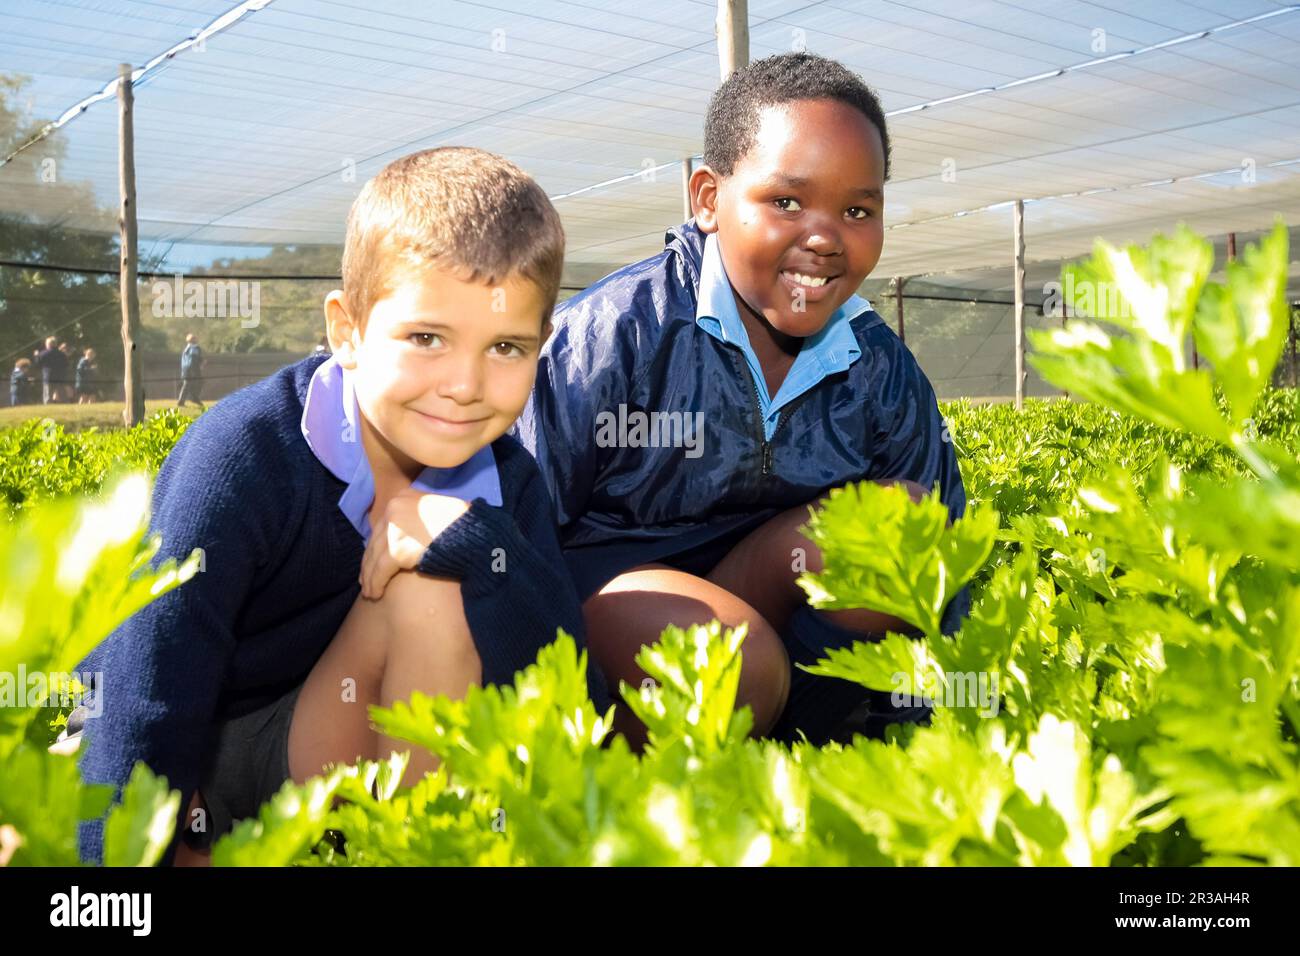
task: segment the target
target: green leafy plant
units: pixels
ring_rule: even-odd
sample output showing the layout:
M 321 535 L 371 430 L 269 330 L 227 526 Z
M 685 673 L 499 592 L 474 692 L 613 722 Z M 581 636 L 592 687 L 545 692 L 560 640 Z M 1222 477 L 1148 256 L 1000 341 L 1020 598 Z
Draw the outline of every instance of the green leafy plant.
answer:
M 930 703 L 930 721 L 819 748 L 752 739 L 750 712 L 735 707 L 745 632 L 713 624 L 669 629 L 637 658 L 650 680 L 619 692 L 648 730 L 648 747 L 636 755 L 586 697 L 586 656 L 563 634 L 507 687 L 472 688 L 463 700 L 421 696 L 370 713 L 380 730 L 438 757 L 439 770 L 403 787 L 408 755 L 332 768 L 302 786 L 291 783 L 214 847 L 215 865 L 379 866 L 404 865 L 1083 865 L 1298 864 L 1300 853 L 1300 411 L 1295 393 L 1267 389 L 1285 330 L 1286 231 L 1279 227 L 1213 283 L 1210 245 L 1187 231 L 1122 251 L 1104 244 L 1072 270 L 1077 310 L 1091 303 L 1095 316 L 1035 337 L 1033 361 L 1052 382 L 1089 401 L 1030 402 L 1025 410 L 946 404 L 971 507 L 956 523 L 934 496 L 915 504 L 900 490 L 863 482 L 834 492 L 806 528 L 824 556 L 824 571 L 800 579 L 814 607 L 828 610 L 867 606 L 892 612 L 912 627 L 833 652 L 809 670 Z M 0 666 L 50 667 L 79 655 L 148 596 L 126 582 L 146 558 L 129 534 L 83 548 L 76 502 L 36 503 L 103 480 L 98 458 L 67 454 L 63 477 L 43 484 L 20 467 L 8 500 L 31 513 L 10 529 L 0 559 L 21 571 L 12 615 L 0 614 Z M 66 862 L 75 820 L 103 810 L 108 796 L 78 782 L 72 762 L 46 752 L 59 709 L 0 715 L 0 862 Z M 106 859 L 120 863 L 156 860 L 177 812 L 164 784 L 139 768 L 106 833 Z M 109 563 L 68 559 L 67 615 L 40 622 L 36 598 L 60 570 L 61 554 L 113 554 Z M 962 586 L 972 587 L 973 611 L 954 634 L 940 633 L 943 607 Z M 64 440 L 25 426 L 1 440 L 54 447 Z M 146 588 L 174 587 L 187 572 L 173 568 Z M 161 429 L 147 454 L 163 454 L 174 438 Z M 1193 341 L 1206 362 L 1189 362 Z
M 178 566 L 171 560 L 156 568 L 146 566 L 158 551 L 158 540 L 146 539 L 149 483 L 138 474 L 120 482 L 99 501 L 89 502 L 69 498 L 42 504 L 12 524 L 0 526 L 0 567 L 5 583 L 0 609 L 0 821 L 8 837 L 8 865 L 77 865 L 77 822 L 104 814 L 112 798 L 111 787 L 82 784 L 74 758 L 48 749 L 72 701 L 64 692 L 80 689 L 80 681 L 65 680 L 87 653 L 133 612 L 191 577 L 198 567 L 197 556 Z M 152 865 L 170 842 L 179 807 L 179 794 L 139 764 L 106 822 L 104 858 L 107 865 Z
M 1130 334 L 1113 334 L 1090 320 L 1036 339 L 1036 365 L 1059 385 L 1214 442 L 1240 457 L 1247 475 L 1187 474 L 1176 465 L 1162 464 L 1144 485 L 1118 470 L 1079 490 L 1074 533 L 1117 562 L 1124 586 L 1093 616 L 1150 637 L 1163 665 L 1147 699 L 1136 703 L 1146 732 L 1136 748 L 1153 783 L 1172 795 L 1170 805 L 1214 862 L 1294 864 L 1300 859 L 1300 769 L 1296 744 L 1300 723 L 1300 481 L 1293 428 L 1288 446 L 1261 436 L 1256 412 L 1282 348 L 1288 315 L 1284 295 L 1289 259 L 1286 229 L 1280 224 L 1227 269 L 1226 283 L 1207 282 L 1209 245 L 1185 229 L 1145 250 L 1102 245 L 1077 275 L 1115 286 L 1120 308 L 1101 310 L 1095 318 Z M 1209 362 L 1197 370 L 1180 361 L 1191 337 Z
M 155 475 L 166 456 L 194 419 L 175 409 L 158 412 L 133 429 L 123 430 L 70 432 L 49 418 L 34 418 L 17 427 L 0 430 L 0 500 L 12 521 L 24 509 L 53 498 L 78 495 L 89 497 L 132 471 Z

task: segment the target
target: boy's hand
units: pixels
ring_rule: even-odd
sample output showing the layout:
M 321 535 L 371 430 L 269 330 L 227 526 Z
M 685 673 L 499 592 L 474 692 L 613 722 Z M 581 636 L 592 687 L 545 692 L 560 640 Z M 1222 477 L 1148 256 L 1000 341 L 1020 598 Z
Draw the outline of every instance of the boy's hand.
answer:
M 372 531 L 363 559 L 360 577 L 362 596 L 373 599 L 381 598 L 388 583 L 399 571 L 415 568 L 430 543 L 469 508 L 469 503 L 459 498 L 407 490 L 393 497 L 385 508 L 382 517 Z

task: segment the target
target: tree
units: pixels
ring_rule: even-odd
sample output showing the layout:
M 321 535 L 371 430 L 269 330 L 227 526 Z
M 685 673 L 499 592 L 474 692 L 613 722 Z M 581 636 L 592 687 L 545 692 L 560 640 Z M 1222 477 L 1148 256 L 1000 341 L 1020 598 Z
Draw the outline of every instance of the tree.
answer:
M 100 378 L 121 381 L 123 362 L 116 276 L 74 271 L 78 269 L 116 269 L 119 255 L 114 211 L 98 206 L 90 183 L 66 181 L 59 172 L 66 154 L 66 141 L 58 131 L 17 155 L 0 169 L 0 261 L 21 264 L 0 266 L 0 359 L 6 373 L 18 357 L 30 356 L 49 334 L 65 339 L 80 349 L 94 346 L 99 358 Z M 27 77 L 0 74 L 0 157 L 7 156 L 30 139 L 46 124 L 18 106 Z M 92 228 L 71 228 L 63 224 L 70 210 L 76 210 L 78 222 L 90 221 Z

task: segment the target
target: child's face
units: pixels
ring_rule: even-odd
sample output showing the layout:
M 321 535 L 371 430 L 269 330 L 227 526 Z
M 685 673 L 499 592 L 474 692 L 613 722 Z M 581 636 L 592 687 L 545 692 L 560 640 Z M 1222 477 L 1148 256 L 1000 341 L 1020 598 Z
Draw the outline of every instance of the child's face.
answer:
M 717 232 L 727 275 L 739 298 L 780 332 L 800 338 L 820 332 L 834 311 L 848 299 L 877 264 L 883 244 L 884 154 L 879 130 L 858 110 L 834 100 L 794 101 L 764 109 L 754 143 L 728 177 L 719 177 L 706 167 L 696 172 L 711 175 L 713 184 L 697 192 L 697 221 L 705 232 Z
M 389 460 L 412 481 L 425 466 L 444 468 L 458 466 L 505 433 L 521 413 L 532 389 L 545 328 L 541 320 L 545 302 L 536 284 L 516 276 L 497 287 L 465 281 L 450 273 L 432 267 L 401 270 L 392 290 L 373 304 L 363 332 L 335 313 L 345 311 L 341 293 L 332 293 L 326 305 L 332 347 L 343 367 L 351 369 L 360 413 L 376 434 L 379 449 L 366 448 L 373 467 L 380 467 L 372 451 Z

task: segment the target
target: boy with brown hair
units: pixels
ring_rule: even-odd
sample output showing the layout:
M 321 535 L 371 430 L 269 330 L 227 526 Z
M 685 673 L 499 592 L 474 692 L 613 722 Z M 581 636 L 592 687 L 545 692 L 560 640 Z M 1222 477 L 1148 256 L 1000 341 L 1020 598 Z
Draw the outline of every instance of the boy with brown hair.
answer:
M 529 396 L 559 285 L 565 237 L 557 214 L 538 185 L 510 162 L 479 150 L 458 147 L 424 151 L 393 162 L 363 188 L 349 215 L 341 289 L 326 296 L 325 317 L 332 353 L 311 356 L 227 397 L 192 425 L 166 459 L 155 486 L 152 530 L 163 535 L 159 560 L 204 549 L 204 571 L 132 616 L 97 649 L 89 668 L 103 673 L 103 715 L 85 725 L 84 779 L 123 785 L 140 759 L 182 792 L 183 826 L 211 815 L 207 834 L 187 830 L 187 845 L 203 844 L 258 808 L 287 778 L 302 782 L 332 763 L 382 758 L 404 745 L 379 733 L 369 722 L 368 705 L 390 706 L 416 692 L 462 696 L 472 684 L 509 683 L 563 627 L 583 645 L 582 611 L 559 550 L 550 498 L 532 457 L 507 433 Z M 82 856 L 95 861 L 102 852 L 102 823 L 83 824 Z M 437 764 L 428 753 L 413 753 L 403 782 L 410 784 Z M 593 666 L 588 679 L 596 706 L 607 707 L 607 690 Z

